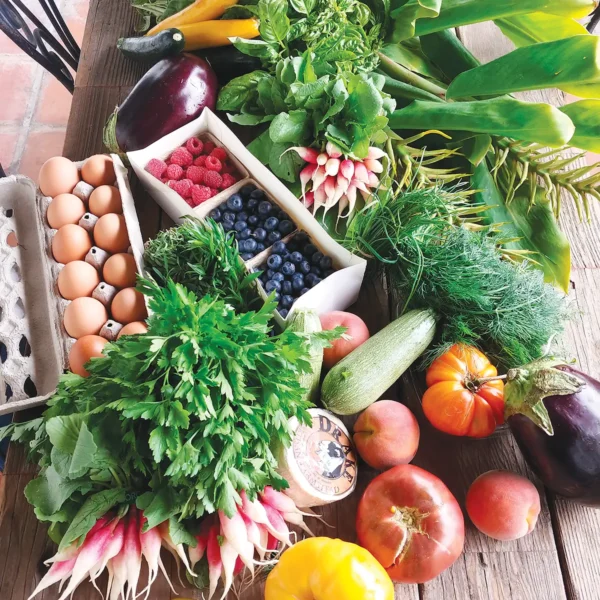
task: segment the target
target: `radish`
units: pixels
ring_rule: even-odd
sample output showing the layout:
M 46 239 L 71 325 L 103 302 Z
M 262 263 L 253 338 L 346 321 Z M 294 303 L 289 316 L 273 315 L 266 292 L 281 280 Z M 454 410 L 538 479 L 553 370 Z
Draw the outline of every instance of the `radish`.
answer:
M 269 532 L 275 537 L 286 545 L 291 546 L 292 544 L 290 540 L 290 531 L 280 513 L 269 505 L 263 505 L 269 521 L 276 533 Z
M 214 595 L 222 572 L 222 563 L 218 535 L 219 529 L 217 525 L 213 525 L 210 530 L 208 538 L 207 549 L 207 557 L 209 568 L 209 593 L 208 600 Z
M 226 516 L 223 511 L 218 511 L 219 519 L 221 526 L 221 531 L 224 538 L 231 544 L 246 566 L 253 574 L 254 570 L 254 563 L 253 559 L 254 549 L 253 545 L 248 540 L 248 536 L 246 526 L 240 513 L 236 512 L 231 518 Z
M 29 600 L 45 589 L 58 582 L 63 580 L 70 575 L 77 559 L 71 558 L 67 560 L 53 563 L 49 570 L 39 583 L 28 599 Z
M 123 551 L 125 555 L 125 567 L 127 571 L 127 580 L 128 586 L 127 597 L 131 596 L 132 600 L 135 600 L 137 593 L 137 586 L 139 579 L 142 559 L 142 555 L 140 537 L 140 527 L 137 508 L 133 505 L 129 509 L 128 517 L 123 544 Z
M 222 567 L 224 579 L 224 590 L 220 600 L 224 600 L 232 585 L 233 581 L 233 576 L 236 564 L 238 558 L 238 554 L 234 546 L 227 538 L 220 546 L 220 554 L 222 563 Z
M 338 158 L 342 156 L 342 152 L 336 145 L 331 142 L 327 142 L 325 152 L 326 150 L 327 155 L 333 158 Z
M 175 544 L 172 539 L 169 532 L 169 525 L 167 520 L 158 526 L 160 529 L 163 541 L 163 545 L 169 550 L 176 560 L 178 565 L 178 572 L 179 570 L 179 558 L 183 562 L 187 570 L 193 578 L 197 576 L 191 568 L 189 562 L 182 544 Z
M 319 155 L 318 151 L 312 148 L 306 147 L 292 147 L 285 151 L 295 151 L 299 155 L 301 159 L 308 163 L 313 164 L 317 164 L 317 159 Z
M 95 582 L 97 578 L 105 569 L 109 561 L 119 553 L 123 546 L 125 531 L 125 524 L 121 519 L 115 527 L 99 566 L 98 565 L 94 572 L 90 571 L 90 579 L 93 585 L 98 589 Z
M 245 491 L 241 491 L 240 495 L 242 499 L 242 510 L 248 517 L 258 524 L 264 526 L 271 535 L 286 545 L 290 545 L 289 537 L 282 536 L 272 524 L 267 513 L 265 506 L 257 500 L 251 501 L 247 498 Z

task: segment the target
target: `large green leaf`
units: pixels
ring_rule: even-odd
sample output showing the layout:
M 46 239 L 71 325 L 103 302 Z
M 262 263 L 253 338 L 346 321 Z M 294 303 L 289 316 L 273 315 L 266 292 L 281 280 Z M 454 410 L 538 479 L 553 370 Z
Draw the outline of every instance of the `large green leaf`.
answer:
M 567 115 L 573 122 L 575 126 L 575 133 L 570 141 L 570 145 L 593 152 L 600 153 L 600 100 L 590 99 L 588 100 L 583 100 L 561 107 L 560 110 Z
M 596 6 L 596 0 L 444 0 L 438 17 L 431 19 L 421 19 L 416 22 L 415 33 L 419 36 L 469 24 L 535 12 L 544 12 L 574 18 L 586 17 Z
M 425 101 L 416 101 L 404 109 L 395 111 L 390 118 L 390 125 L 392 129 L 463 131 L 511 137 L 523 141 L 535 142 L 553 147 L 560 147 L 570 140 L 574 132 L 574 127 L 570 119 L 555 107 L 541 103 L 529 103 L 510 98 L 498 98 L 482 101 L 447 103 L 437 103 Z
M 569 242 L 558 226 L 549 201 L 540 187 L 536 192 L 535 203 L 530 205 L 530 190 L 528 182 L 520 188 L 511 202 L 506 204 L 503 196 L 498 189 L 485 161 L 475 168 L 471 179 L 472 187 L 477 190 L 473 200 L 490 208 L 480 215 L 486 224 L 495 225 L 504 239 L 511 240 L 503 245 L 507 250 L 519 253 L 526 252 L 525 258 L 532 260 L 536 266 L 542 270 L 546 281 L 554 284 L 568 293 L 571 266 Z
M 452 30 L 446 30 L 423 36 L 420 39 L 422 48 L 427 57 L 445 74 L 449 82 L 462 72 L 475 68 L 481 64 L 479 62 L 462 43 L 457 36 Z
M 565 90 L 570 86 L 579 86 L 583 84 L 600 83 L 600 37 L 587 35 L 580 35 L 565 39 L 537 44 L 517 49 L 504 56 L 459 75 L 451 84 L 447 91 L 447 98 L 463 98 L 477 96 L 489 96 L 507 94 L 514 92 L 557 87 Z
M 415 36 L 415 24 L 418 19 L 430 19 L 438 16 L 442 5 L 442 0 L 392 0 L 390 14 L 394 22 L 392 36 L 395 42 L 409 39 Z
M 431 62 L 424 54 L 419 46 L 413 47 L 400 43 L 389 43 L 383 45 L 380 50 L 382 53 L 396 62 L 401 64 L 412 71 L 431 78 L 438 79 L 442 79 L 442 73 Z M 417 37 L 413 39 L 418 41 Z
M 537 43 L 558 40 L 578 35 L 588 35 L 587 31 L 583 25 L 574 19 L 540 12 L 521 15 L 495 20 L 496 24 L 506 36 L 518 47 L 526 46 Z

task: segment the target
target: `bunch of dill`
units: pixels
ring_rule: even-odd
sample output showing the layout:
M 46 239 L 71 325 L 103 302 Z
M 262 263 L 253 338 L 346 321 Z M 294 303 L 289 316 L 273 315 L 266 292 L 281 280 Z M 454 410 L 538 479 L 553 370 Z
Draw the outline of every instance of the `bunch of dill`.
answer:
M 441 317 L 438 339 L 425 360 L 432 360 L 454 343 L 464 343 L 481 348 L 498 367 L 505 369 L 521 365 L 541 356 L 545 345 L 556 335 L 562 332 L 569 314 L 566 297 L 555 288 L 544 282 L 542 273 L 526 262 L 517 264 L 504 258 L 498 248 L 493 234 L 488 231 L 477 231 L 466 228 L 460 219 L 471 210 L 460 197 L 433 189 L 413 190 L 403 195 L 385 198 L 360 212 L 351 224 L 344 243 L 349 249 L 375 259 L 383 266 L 391 282 L 404 301 L 404 308 L 428 307 L 434 309 Z

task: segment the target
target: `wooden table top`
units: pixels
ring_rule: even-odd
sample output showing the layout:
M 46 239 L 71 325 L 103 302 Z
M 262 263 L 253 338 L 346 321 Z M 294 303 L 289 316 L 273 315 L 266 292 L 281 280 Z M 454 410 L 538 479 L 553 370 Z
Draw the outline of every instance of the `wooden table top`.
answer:
M 434 473 L 446 483 L 463 506 L 467 488 L 478 475 L 490 469 L 505 469 L 524 474 L 537 483 L 544 506 L 534 533 L 514 542 L 500 543 L 481 534 L 467 521 L 465 552 L 452 567 L 435 580 L 424 585 L 396 585 L 396 600 L 598 600 L 600 596 L 600 511 L 572 504 L 548 493 L 528 470 L 510 433 L 506 429 L 483 441 L 447 437 L 432 429 L 424 419 L 419 404 L 419 383 L 409 374 L 389 393 L 412 408 L 420 421 L 422 440 L 414 463 Z M 116 38 L 133 33 L 135 19 L 129 0 L 91 0 L 64 151 L 64 155 L 76 161 L 103 150 L 101 133 L 105 120 L 144 72 L 144 68 L 125 60 L 115 48 Z M 22 494 L 25 486 L 35 476 L 36 466 L 26 464 L 22 448 L 13 444 L 9 451 L 4 478 L 0 482 L 0 600 L 26 600 L 43 574 L 42 563 L 56 550 Z M 564 344 L 586 372 L 600 379 L 600 206 L 593 205 L 593 226 L 580 224 L 571 202 L 565 200 L 560 223 L 572 243 L 572 277 L 573 317 Z M 362 464 L 357 492 L 345 501 L 321 509 L 326 521 L 338 527 L 336 532 L 317 523 L 310 523 L 318 535 L 335 535 L 354 542 L 354 516 L 361 492 L 375 473 Z M 381 282 L 366 285 L 355 309 L 375 332 L 395 315 L 395 307 Z M 506 52 L 510 45 L 491 24 L 486 24 L 458 32 L 465 43 L 480 59 L 487 60 Z M 133 177 L 132 185 L 143 236 L 147 239 L 171 223 Z M 150 596 L 152 600 L 167 600 L 173 596 L 163 578 L 159 577 Z M 75 591 L 74 600 L 84 600 L 101 597 L 88 583 Z M 260 583 L 238 594 L 242 600 L 260 600 L 263 596 Z M 534 94 L 557 105 L 564 102 L 563 95 L 554 91 Z M 53 600 L 59 597 L 55 585 L 38 597 Z M 184 597 L 201 598 L 199 591 L 179 590 Z M 175 568 L 170 564 L 174 583 L 177 579 Z

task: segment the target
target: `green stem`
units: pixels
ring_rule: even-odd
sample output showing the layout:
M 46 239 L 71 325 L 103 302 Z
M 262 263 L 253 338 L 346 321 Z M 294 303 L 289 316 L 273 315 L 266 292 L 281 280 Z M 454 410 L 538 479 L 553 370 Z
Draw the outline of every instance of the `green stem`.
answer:
M 446 89 L 422 77 L 403 66 L 397 63 L 379 51 L 378 54 L 380 61 L 380 68 L 387 74 L 415 87 L 430 93 L 443 99 L 445 99 Z
M 116 482 L 118 486 L 119 487 L 123 487 L 123 485 L 119 477 L 116 472 L 113 468 L 109 467 L 109 470 L 113 478 Z

